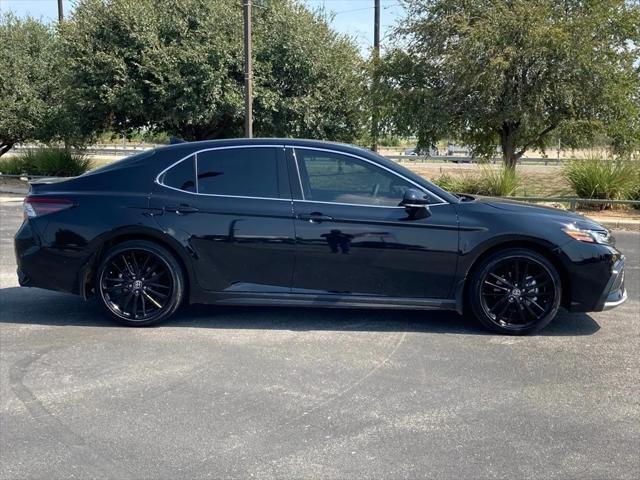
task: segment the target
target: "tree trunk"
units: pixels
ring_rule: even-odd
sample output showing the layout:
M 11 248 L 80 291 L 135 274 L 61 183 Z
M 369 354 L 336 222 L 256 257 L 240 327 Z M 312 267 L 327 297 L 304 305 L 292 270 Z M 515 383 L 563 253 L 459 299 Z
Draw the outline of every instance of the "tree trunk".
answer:
M 503 163 L 504 167 L 510 170 L 515 170 L 517 162 L 522 155 L 516 152 L 516 147 L 514 143 L 514 135 L 517 127 L 510 123 L 504 122 L 500 131 L 500 135 Z
M 4 154 L 8 152 L 13 146 L 13 143 L 11 142 L 6 143 L 4 142 L 0 142 L 0 157 Z
M 503 147 L 503 163 L 506 168 L 511 170 L 515 170 L 517 163 L 517 161 L 519 158 L 515 151 L 515 148 L 511 147 L 506 150 Z

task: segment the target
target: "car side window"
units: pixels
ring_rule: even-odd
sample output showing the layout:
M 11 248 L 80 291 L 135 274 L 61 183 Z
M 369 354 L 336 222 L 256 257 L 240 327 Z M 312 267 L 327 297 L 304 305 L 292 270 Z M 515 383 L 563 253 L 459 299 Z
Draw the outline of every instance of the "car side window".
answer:
M 161 179 L 161 183 L 169 187 L 189 192 L 196 192 L 195 173 L 194 161 L 195 157 L 193 154 L 192 156 L 184 160 L 167 170 Z
M 405 191 L 416 186 L 396 175 L 372 164 L 356 158 L 336 153 L 296 148 L 295 152 L 300 172 L 305 199 L 315 201 L 378 206 L 398 206 L 403 197 Z
M 197 153 L 197 177 L 198 193 L 237 196 L 261 197 L 266 198 L 279 198 L 280 192 L 278 177 L 277 154 L 276 148 L 268 147 L 250 147 L 248 148 L 234 148 L 205 151 Z

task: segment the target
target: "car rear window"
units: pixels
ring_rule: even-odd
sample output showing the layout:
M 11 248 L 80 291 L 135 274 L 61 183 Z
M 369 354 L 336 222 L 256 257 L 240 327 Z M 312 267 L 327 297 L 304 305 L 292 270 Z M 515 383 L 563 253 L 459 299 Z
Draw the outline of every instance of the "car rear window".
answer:
M 268 198 L 279 198 L 279 192 L 277 158 L 277 150 L 272 147 L 250 147 L 248 148 L 236 148 L 220 149 L 201 152 L 197 153 L 197 177 L 198 193 L 237 196 L 242 196 Z
M 196 156 L 191 156 L 172 167 L 165 173 L 162 179 L 162 183 L 166 186 L 174 188 L 179 190 L 191 192 L 196 192 L 194 160 Z

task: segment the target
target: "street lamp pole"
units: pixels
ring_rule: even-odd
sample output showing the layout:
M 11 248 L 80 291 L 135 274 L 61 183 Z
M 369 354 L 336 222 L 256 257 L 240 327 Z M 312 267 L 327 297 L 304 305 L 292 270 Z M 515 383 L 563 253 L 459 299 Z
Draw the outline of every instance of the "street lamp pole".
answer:
M 378 73 L 378 66 L 380 55 L 380 0 L 374 0 L 374 38 L 373 57 L 372 98 L 372 114 L 371 118 L 372 122 L 371 128 L 372 146 L 372 151 L 377 151 L 378 147 L 379 125 L 379 111 L 377 103 L 378 99 L 379 82 Z
M 59 22 L 62 22 L 64 18 L 63 9 L 63 0 L 57 0 L 58 10 L 58 16 Z
M 244 62 L 245 66 L 244 71 L 245 103 L 245 137 L 250 138 L 253 136 L 252 127 L 252 49 L 251 26 L 251 10 L 252 4 L 251 0 L 243 0 L 244 20 Z

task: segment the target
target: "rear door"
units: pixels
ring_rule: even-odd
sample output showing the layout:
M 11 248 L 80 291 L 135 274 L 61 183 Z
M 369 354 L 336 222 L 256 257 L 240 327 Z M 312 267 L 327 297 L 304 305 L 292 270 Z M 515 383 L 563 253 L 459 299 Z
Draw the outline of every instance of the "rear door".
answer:
M 162 212 L 157 218 L 165 232 L 176 237 L 190 251 L 198 284 L 205 290 L 243 292 L 289 292 L 293 269 L 295 240 L 291 197 L 284 156 L 284 147 L 275 145 L 220 147 L 198 151 L 177 163 L 160 175 L 151 200 L 152 206 Z
M 458 222 L 455 207 L 407 179 L 367 159 L 350 154 L 323 149 L 294 147 L 288 149 L 289 172 L 294 172 L 291 183 L 294 194 L 295 225 L 297 238 L 296 265 L 292 284 L 294 293 L 325 294 L 374 295 L 436 299 L 450 299 L 457 261 L 458 237 Z M 419 188 L 431 196 L 430 216 L 423 218 L 409 218 L 404 208 L 398 206 L 407 188 Z

